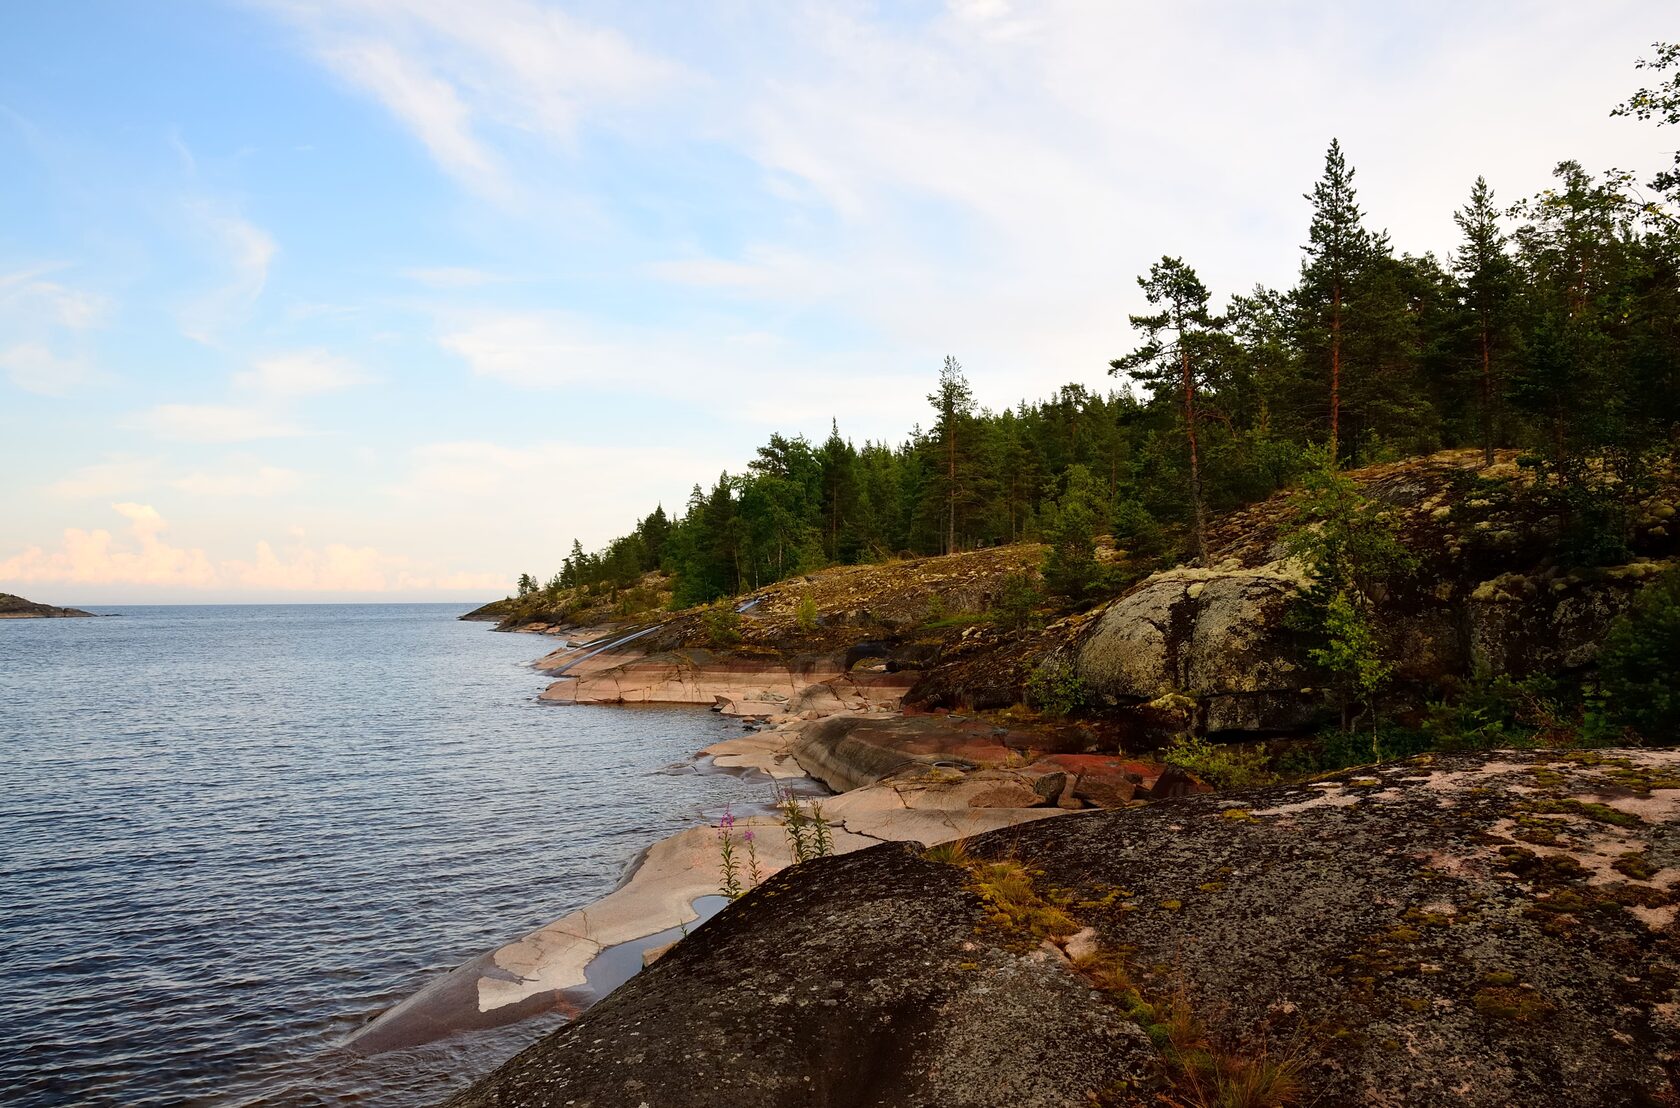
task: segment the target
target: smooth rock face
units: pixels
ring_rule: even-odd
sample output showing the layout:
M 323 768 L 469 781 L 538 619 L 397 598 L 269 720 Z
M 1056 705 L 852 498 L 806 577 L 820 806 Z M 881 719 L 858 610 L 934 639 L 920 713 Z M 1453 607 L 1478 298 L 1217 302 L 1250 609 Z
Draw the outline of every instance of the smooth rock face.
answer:
M 1218 1042 L 1297 1058 L 1308 1104 L 1539 1106 L 1674 1104 L 1680 1043 L 1680 951 L 1674 922 L 1680 883 L 1680 751 L 1594 751 L 1435 756 L 1348 772 L 1333 779 L 1048 819 L 969 841 L 971 857 L 1020 859 L 1046 895 L 1054 889 L 1080 933 L 1079 948 L 1125 955 L 1133 982 L 1149 997 L 1180 995 Z M 589 1013 L 515 1058 L 456 1101 L 460 1105 L 990 1105 L 1157 1104 L 1174 1096 L 1159 1058 L 1118 1004 L 1014 927 L 998 925 L 967 886 L 972 873 L 893 844 L 788 870 L 719 915 Z

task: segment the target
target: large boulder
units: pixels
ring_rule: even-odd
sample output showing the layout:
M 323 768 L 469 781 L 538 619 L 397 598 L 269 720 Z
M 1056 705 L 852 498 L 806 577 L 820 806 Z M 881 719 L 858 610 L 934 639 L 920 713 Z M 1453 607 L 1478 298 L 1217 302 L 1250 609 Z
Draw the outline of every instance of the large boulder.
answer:
M 636 1105 L 864 1105 L 1039 1106 L 1193 1102 L 1187 1063 L 1254 1075 L 1281 1066 L 1293 1072 L 1303 1103 L 1483 1106 L 1673 1105 L 1680 1048 L 1680 950 L 1674 925 L 1680 874 L 1680 751 L 1594 751 L 1433 756 L 1345 773 L 1331 779 L 1050 819 L 975 838 L 941 862 L 894 844 L 787 870 L 735 903 L 583 1017 L 522 1053 L 455 1101 L 459 1108 Z M 1015 905 L 1041 894 L 1043 907 L 1008 911 L 994 865 L 1013 873 Z M 1093 960 L 1076 967 L 1040 938 L 1046 927 L 1065 952 Z
M 1284 618 L 1302 589 L 1302 579 L 1288 562 L 1276 562 L 1257 568 L 1180 568 L 1154 575 L 1105 611 L 1077 650 L 1075 669 L 1089 691 L 1108 704 L 1139 704 L 1177 693 L 1210 705 L 1209 730 L 1269 730 L 1290 728 L 1310 719 L 1318 701 L 1301 693 L 1311 683 L 1300 636 Z

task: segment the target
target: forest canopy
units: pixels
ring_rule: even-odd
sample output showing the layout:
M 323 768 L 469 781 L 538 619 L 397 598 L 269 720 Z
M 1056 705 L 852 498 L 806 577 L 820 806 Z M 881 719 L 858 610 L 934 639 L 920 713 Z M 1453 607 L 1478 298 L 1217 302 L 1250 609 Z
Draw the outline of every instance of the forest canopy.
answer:
M 1113 358 L 1117 388 L 1099 393 L 1073 383 L 1004 411 L 977 407 L 958 359 L 948 357 L 929 395 L 929 422 L 898 442 L 851 442 L 835 424 L 822 442 L 773 434 L 741 472 L 722 474 L 671 514 L 660 505 L 601 551 L 585 552 L 577 542 L 547 586 L 526 575 L 519 591 L 630 588 L 653 569 L 672 575 L 674 607 L 710 602 L 827 565 L 942 553 L 1031 539 L 1060 544 L 1107 532 L 1122 546 L 1148 545 L 1163 533 L 1182 537 L 1185 554 L 1205 553 L 1205 517 L 1256 500 L 1292 482 L 1314 451 L 1343 467 L 1453 447 L 1520 448 L 1528 465 L 1606 530 L 1604 557 L 1613 556 L 1617 507 L 1658 456 L 1676 451 L 1680 401 L 1680 159 L 1647 183 L 1617 169 L 1593 173 L 1574 160 L 1560 161 L 1542 192 L 1507 204 L 1485 178 L 1467 181 L 1450 254 L 1404 252 L 1359 201 L 1355 167 L 1337 139 L 1330 140 L 1319 180 L 1306 183 L 1299 277 L 1289 289 L 1256 286 L 1216 307 L 1189 259 L 1163 256 L 1138 277 L 1137 347 Z M 1664 82 L 1634 94 L 1613 113 L 1666 124 L 1680 123 L 1680 48 L 1657 43 L 1655 57 L 1639 64 Z

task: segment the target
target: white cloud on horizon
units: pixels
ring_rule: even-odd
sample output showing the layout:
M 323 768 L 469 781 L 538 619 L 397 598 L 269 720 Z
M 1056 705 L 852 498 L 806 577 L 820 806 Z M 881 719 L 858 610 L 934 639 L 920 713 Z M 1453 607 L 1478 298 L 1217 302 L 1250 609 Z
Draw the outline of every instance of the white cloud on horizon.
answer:
M 50 551 L 36 545 L 0 561 L 0 585 L 51 583 L 91 586 L 171 587 L 195 591 L 317 593 L 394 593 L 448 590 L 492 594 L 506 587 L 502 575 L 439 570 L 404 556 L 388 554 L 373 547 L 335 543 L 317 547 L 295 541 L 277 546 L 266 539 L 255 542 L 251 557 L 214 560 L 202 548 L 173 546 L 164 536 L 169 524 L 151 505 L 121 501 L 109 507 L 128 521 L 127 533 L 119 536 L 106 529 L 66 528 L 58 548 Z

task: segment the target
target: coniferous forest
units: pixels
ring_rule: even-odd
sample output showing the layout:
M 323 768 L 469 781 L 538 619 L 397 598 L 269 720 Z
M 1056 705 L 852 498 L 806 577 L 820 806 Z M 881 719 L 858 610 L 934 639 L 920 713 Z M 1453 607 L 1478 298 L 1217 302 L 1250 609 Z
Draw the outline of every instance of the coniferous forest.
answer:
M 1290 289 L 1259 286 L 1217 304 L 1189 258 L 1166 257 L 1139 267 L 1134 349 L 1113 352 L 1114 388 L 1100 394 L 1077 384 L 1003 411 L 977 407 L 957 357 L 947 357 L 928 395 L 927 421 L 898 443 L 848 440 L 836 424 L 821 443 L 773 434 L 741 472 L 722 474 L 673 511 L 658 506 L 628 533 L 593 553 L 576 544 L 549 582 L 522 577 L 521 595 L 580 586 L 625 590 L 653 569 L 672 575 L 674 607 L 710 602 L 823 566 L 956 551 L 1026 540 L 1079 545 L 1102 533 L 1129 549 L 1192 557 L 1204 552 L 1207 517 L 1270 495 L 1314 465 L 1356 466 L 1454 447 L 1516 448 L 1579 522 L 1578 560 L 1614 559 L 1627 499 L 1653 464 L 1680 448 L 1680 162 L 1650 179 L 1562 160 L 1537 196 L 1507 197 L 1488 179 L 1466 180 L 1455 247 L 1446 255 L 1408 253 L 1361 204 L 1353 153 L 1331 139 L 1319 179 L 1305 185 L 1299 278 Z M 1680 123 L 1680 46 L 1660 44 L 1640 68 L 1657 79 L 1611 112 L 1662 126 Z M 1062 585 L 1064 596 L 1091 582 Z

